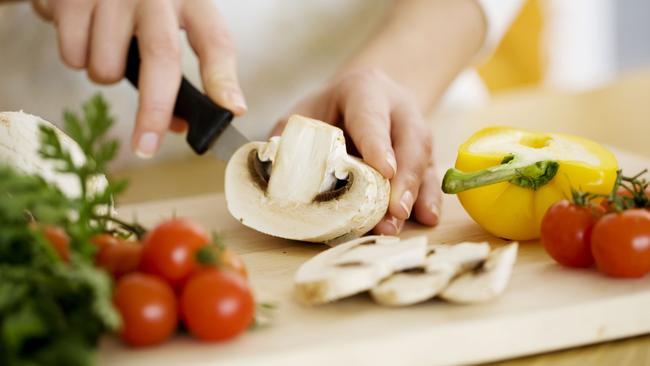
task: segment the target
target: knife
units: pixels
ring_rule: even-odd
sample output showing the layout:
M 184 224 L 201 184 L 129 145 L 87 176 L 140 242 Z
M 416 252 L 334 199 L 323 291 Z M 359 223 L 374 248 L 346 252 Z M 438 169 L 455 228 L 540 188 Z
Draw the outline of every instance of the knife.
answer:
M 183 76 L 177 96 L 174 109 L 174 115 L 185 120 L 188 125 L 186 140 L 196 154 L 201 155 L 211 149 L 218 159 L 227 162 L 238 148 L 249 141 L 231 122 L 234 116 L 232 112 L 214 103 L 209 97 L 202 93 Z M 140 64 L 140 57 L 137 40 L 134 36 L 129 47 L 125 75 L 134 87 L 138 88 L 138 83 Z

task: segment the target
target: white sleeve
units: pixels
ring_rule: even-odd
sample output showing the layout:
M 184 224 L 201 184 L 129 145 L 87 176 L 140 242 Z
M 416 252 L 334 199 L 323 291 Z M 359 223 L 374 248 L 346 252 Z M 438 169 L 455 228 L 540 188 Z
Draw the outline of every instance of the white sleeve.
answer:
M 485 38 L 482 46 L 477 55 L 477 60 L 483 60 L 491 54 L 498 45 L 524 4 L 524 0 L 475 0 L 483 12 L 487 26 Z

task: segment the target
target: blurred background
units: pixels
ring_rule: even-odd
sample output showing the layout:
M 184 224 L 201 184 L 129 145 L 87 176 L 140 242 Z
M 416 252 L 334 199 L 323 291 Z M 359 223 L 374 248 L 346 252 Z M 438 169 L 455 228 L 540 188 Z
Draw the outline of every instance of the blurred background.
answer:
M 563 90 L 576 91 L 598 88 L 621 75 L 636 70 L 650 67 L 650 0 L 528 0 L 494 53 L 476 61 L 475 67 L 459 77 L 441 102 L 440 111 L 484 104 L 493 96 L 525 89 Z M 297 2 L 289 0 L 215 0 L 227 23 L 238 49 L 241 81 L 250 108 L 248 113 L 236 122 L 251 139 L 264 139 L 271 127 L 297 100 L 316 88 L 365 40 L 382 20 L 390 4 L 390 0 L 337 0 Z M 84 72 L 68 70 L 60 61 L 53 27 L 36 16 L 26 1 L 0 6 L 0 110 L 23 110 L 57 123 L 65 107 L 76 108 L 94 92 L 101 91 L 108 99 L 118 122 L 116 132 L 125 145 L 115 166 L 119 169 L 128 169 L 144 163 L 134 157 L 128 147 L 138 95 L 126 81 L 110 87 L 97 86 L 88 81 Z M 156 161 L 184 159 L 191 155 L 181 136 L 168 136 Z M 200 85 L 196 59 L 185 41 L 183 60 L 184 72 L 196 85 Z

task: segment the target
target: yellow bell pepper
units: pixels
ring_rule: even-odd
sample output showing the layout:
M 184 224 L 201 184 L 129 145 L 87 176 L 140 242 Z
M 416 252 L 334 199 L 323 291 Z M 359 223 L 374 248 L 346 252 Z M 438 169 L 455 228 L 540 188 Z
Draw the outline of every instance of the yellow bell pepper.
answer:
M 462 205 L 472 218 L 486 230 L 496 236 L 513 240 L 527 240 L 539 238 L 541 221 L 547 209 L 557 201 L 571 197 L 572 189 L 605 194 L 611 190 L 616 179 L 617 163 L 615 156 L 604 147 L 592 141 L 571 135 L 547 133 L 535 133 L 519 129 L 500 127 L 490 127 L 477 132 L 459 147 L 455 168 L 447 170 L 442 185 L 443 192 L 457 194 Z

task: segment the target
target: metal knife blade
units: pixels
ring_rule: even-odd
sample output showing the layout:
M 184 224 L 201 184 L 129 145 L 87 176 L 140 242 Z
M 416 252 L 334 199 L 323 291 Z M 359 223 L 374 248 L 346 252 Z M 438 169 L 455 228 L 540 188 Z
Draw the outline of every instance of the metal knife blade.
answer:
M 245 137 L 231 122 L 220 134 L 211 149 L 211 153 L 220 160 L 227 162 L 239 147 L 249 142 L 249 138 Z
M 247 138 L 231 123 L 234 116 L 232 112 L 216 104 L 207 96 L 202 93 L 189 82 L 186 78 L 182 77 L 174 109 L 174 115 L 184 119 L 188 125 L 188 129 L 186 139 L 188 143 L 197 154 L 201 155 L 211 148 L 218 159 L 228 161 L 238 147 L 248 142 Z M 125 74 L 126 78 L 137 88 L 139 75 L 140 61 L 137 39 L 133 36 L 129 49 Z

